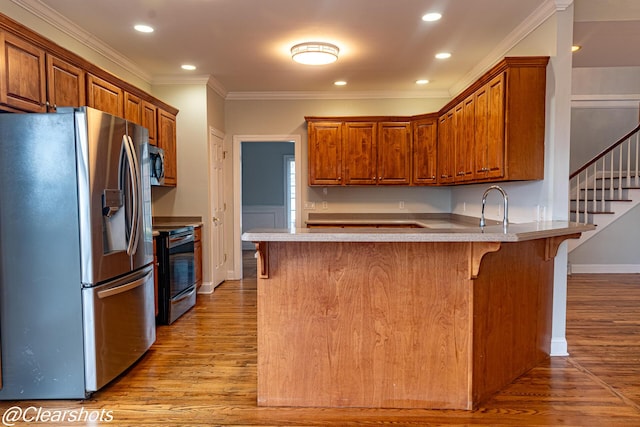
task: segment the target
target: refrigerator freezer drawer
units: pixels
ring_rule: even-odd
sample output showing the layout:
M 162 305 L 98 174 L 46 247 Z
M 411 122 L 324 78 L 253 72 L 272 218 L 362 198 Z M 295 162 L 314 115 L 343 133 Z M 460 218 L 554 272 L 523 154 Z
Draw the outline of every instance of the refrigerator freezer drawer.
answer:
M 153 274 L 153 266 L 148 266 L 140 271 L 103 285 L 83 289 L 83 307 L 85 346 L 85 378 L 87 391 L 94 392 L 112 380 L 129 367 L 147 351 L 155 340 L 155 316 Z

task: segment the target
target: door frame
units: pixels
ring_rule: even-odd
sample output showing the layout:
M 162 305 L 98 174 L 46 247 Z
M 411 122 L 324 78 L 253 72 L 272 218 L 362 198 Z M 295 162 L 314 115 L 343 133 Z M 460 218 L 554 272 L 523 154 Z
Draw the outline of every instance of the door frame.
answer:
M 302 158 L 301 135 L 233 135 L 233 187 L 234 207 L 233 224 L 234 228 L 233 235 L 233 257 L 234 261 L 233 270 L 231 274 L 234 279 L 242 279 L 242 254 L 241 233 L 242 211 L 242 173 L 241 146 L 242 142 L 293 142 L 294 146 L 296 185 L 296 209 L 298 213 L 302 211 L 300 190 L 302 167 Z M 301 227 L 301 219 L 299 214 L 296 218 L 296 227 Z

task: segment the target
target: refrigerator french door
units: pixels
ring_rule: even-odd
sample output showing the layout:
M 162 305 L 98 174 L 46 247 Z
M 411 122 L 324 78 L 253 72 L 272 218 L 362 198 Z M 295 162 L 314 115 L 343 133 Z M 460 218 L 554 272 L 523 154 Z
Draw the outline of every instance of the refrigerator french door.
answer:
M 0 400 L 64 398 L 82 398 L 97 390 L 123 372 L 145 353 L 155 340 L 155 314 L 153 292 L 153 251 L 147 134 L 146 129 L 94 109 L 84 107 L 76 109 L 58 109 L 58 113 L 40 114 L 0 114 L 0 170 L 4 171 L 0 184 L 0 332 L 2 380 Z

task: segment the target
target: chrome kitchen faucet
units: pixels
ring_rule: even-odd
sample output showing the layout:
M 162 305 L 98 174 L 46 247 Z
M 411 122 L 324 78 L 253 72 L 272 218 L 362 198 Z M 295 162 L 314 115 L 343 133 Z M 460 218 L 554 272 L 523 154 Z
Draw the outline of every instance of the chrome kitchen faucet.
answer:
M 486 225 L 485 218 L 484 214 L 485 210 L 486 199 L 489 192 L 494 189 L 498 191 L 502 194 L 503 198 L 504 209 L 503 218 L 503 227 L 506 232 L 508 225 L 508 197 L 505 191 L 501 187 L 496 185 L 492 185 L 485 191 L 482 197 L 482 206 L 480 222 L 480 227 L 482 228 Z

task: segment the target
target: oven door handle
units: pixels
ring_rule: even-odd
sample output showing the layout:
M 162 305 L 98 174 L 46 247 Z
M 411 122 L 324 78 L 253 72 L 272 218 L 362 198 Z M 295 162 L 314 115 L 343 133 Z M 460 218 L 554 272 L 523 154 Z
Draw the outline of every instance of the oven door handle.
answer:
M 183 295 L 179 298 L 171 300 L 171 304 L 176 303 L 185 299 L 193 295 L 196 291 L 195 285 L 192 290 L 189 292 Z
M 168 239 L 168 247 L 171 248 L 178 246 L 185 243 L 193 242 L 194 238 L 193 234 L 187 234 L 189 235 L 182 236 L 172 237 Z
M 127 292 L 140 286 L 144 284 L 148 280 L 152 273 L 150 272 L 141 278 L 132 282 L 122 285 L 100 291 L 97 294 L 100 299 L 106 298 Z

